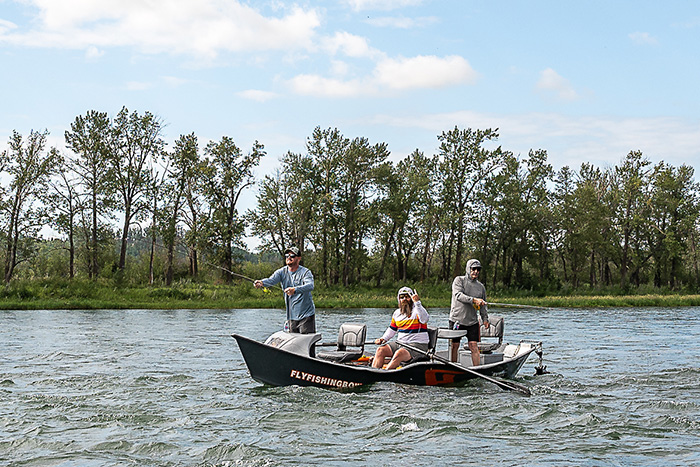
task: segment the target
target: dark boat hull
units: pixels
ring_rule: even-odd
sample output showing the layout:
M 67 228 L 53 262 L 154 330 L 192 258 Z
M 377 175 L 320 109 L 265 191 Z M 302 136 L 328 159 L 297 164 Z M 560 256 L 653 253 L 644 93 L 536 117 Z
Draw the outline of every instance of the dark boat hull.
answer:
M 359 365 L 337 363 L 288 351 L 250 339 L 241 335 L 233 334 L 238 344 L 252 378 L 261 383 L 276 386 L 298 385 L 351 390 L 359 390 L 377 382 L 390 382 L 413 385 L 457 385 L 462 384 L 478 376 L 438 361 L 429 361 L 413 363 L 396 370 L 387 371 Z M 524 364 L 533 349 L 515 358 L 500 363 L 470 368 L 484 375 L 512 378 Z

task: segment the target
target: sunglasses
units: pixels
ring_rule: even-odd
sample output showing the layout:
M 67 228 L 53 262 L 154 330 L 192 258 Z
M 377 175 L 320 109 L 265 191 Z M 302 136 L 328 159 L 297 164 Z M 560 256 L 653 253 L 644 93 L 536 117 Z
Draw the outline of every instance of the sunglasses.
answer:
M 285 256 L 284 254 L 285 258 L 294 258 L 298 255 L 292 254 L 285 254 Z
M 473 271 L 481 272 L 479 271 L 481 271 L 481 267 L 474 267 L 470 269 Z
M 406 294 L 402 294 L 398 297 L 401 299 L 410 299 L 411 297 L 410 295 Z

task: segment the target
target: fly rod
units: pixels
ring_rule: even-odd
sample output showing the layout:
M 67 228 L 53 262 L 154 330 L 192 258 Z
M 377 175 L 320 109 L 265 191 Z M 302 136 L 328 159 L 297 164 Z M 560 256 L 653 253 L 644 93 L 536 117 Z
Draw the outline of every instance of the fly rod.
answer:
M 215 268 L 219 269 L 232 275 L 243 279 L 252 282 L 250 283 L 255 283 L 256 280 L 249 277 L 232 271 L 228 269 L 199 258 L 202 263 Z M 156 242 L 151 241 L 150 244 L 155 246 L 163 250 L 167 251 L 167 247 Z M 174 249 L 177 253 L 184 257 L 185 253 L 180 250 L 176 245 Z M 275 286 L 279 288 L 284 291 L 284 290 L 280 284 L 275 284 Z M 268 289 L 265 286 L 264 290 Z

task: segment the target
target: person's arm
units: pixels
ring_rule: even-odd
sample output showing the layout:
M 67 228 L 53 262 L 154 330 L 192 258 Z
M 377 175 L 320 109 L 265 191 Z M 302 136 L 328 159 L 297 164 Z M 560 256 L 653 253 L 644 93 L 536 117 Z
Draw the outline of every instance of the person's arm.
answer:
M 302 285 L 294 288 L 296 293 L 305 293 L 313 291 L 315 286 L 314 279 L 313 275 L 311 271 L 307 269 L 304 274 L 302 281 Z
M 392 314 L 392 319 L 390 324 L 384 333 L 380 338 L 375 340 L 375 344 L 380 345 L 386 343 L 397 333 L 398 329 L 395 322 L 393 315 Z
M 415 301 L 414 299 L 414 310 L 416 311 L 419 321 L 424 324 L 428 322 L 429 318 L 429 314 L 420 301 L 421 300 Z M 413 297 L 417 297 L 417 294 L 416 296 Z
M 486 300 L 486 294 L 485 287 L 483 287 L 482 290 L 482 297 L 483 297 L 481 305 L 479 309 L 479 311 L 481 318 L 483 324 L 485 328 L 489 328 L 488 307 Z
M 453 280 L 452 289 L 452 295 L 460 302 L 467 304 L 472 304 L 473 297 L 466 295 L 463 291 L 463 276 L 458 276 Z
M 268 287 L 273 286 L 281 282 L 283 277 L 283 272 L 284 268 L 279 268 L 281 269 L 276 270 L 271 276 L 265 279 L 260 280 L 263 286 Z

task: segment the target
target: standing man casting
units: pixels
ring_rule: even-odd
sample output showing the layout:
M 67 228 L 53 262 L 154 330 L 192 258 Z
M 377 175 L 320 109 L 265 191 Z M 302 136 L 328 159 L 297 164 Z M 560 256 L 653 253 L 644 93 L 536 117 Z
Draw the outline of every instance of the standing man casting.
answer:
M 289 324 L 289 332 L 308 334 L 316 332 L 315 321 L 315 307 L 311 293 L 314 288 L 314 278 L 310 270 L 300 265 L 301 257 L 299 248 L 292 246 L 285 251 L 286 266 L 275 271 L 269 278 L 254 281 L 255 288 L 269 287 L 281 283 L 283 288 L 287 314 L 286 318 Z
M 480 327 L 477 315 L 478 310 L 485 327 L 489 328 L 485 287 L 478 279 L 481 269 L 481 263 L 476 259 L 470 259 L 467 263 L 465 276 L 456 276 L 452 285 L 451 307 L 449 318 L 449 329 L 467 330 L 468 347 L 471 353 L 473 367 L 480 364 L 480 356 L 478 346 L 480 338 Z M 451 361 L 457 361 L 460 338 L 454 338 L 451 345 Z

